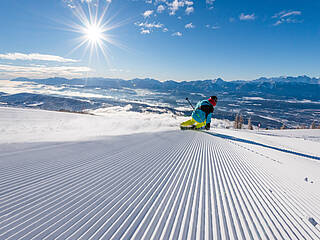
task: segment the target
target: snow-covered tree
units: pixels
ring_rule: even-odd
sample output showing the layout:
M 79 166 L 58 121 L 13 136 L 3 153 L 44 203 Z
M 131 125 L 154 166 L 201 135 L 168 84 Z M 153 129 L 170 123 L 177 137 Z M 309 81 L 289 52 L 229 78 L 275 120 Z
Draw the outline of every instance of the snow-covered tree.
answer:
M 244 120 L 243 121 L 243 117 L 240 113 L 239 122 L 239 129 L 242 129 L 243 122 Z
M 249 117 L 248 122 L 248 128 L 249 130 L 253 130 L 252 122 L 251 121 L 251 117 Z
M 284 123 L 283 123 L 281 127 L 280 126 L 280 130 L 282 130 L 286 129 L 286 127 Z
M 237 129 L 238 129 L 239 121 L 239 115 L 237 112 L 234 123 L 234 128 Z
M 310 126 L 310 129 L 316 129 L 316 124 L 314 120 Z

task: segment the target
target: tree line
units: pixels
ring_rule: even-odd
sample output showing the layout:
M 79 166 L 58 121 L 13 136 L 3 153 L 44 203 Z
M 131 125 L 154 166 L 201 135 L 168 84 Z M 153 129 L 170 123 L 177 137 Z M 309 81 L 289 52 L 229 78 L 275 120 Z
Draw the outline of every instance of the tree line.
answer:
M 242 114 L 237 113 L 235 117 L 234 124 L 234 128 L 237 129 L 243 129 L 244 127 L 244 119 Z M 297 126 L 296 129 L 320 129 L 320 122 L 317 126 L 317 122 L 314 120 L 310 126 L 302 125 Z M 252 130 L 253 130 L 253 124 L 252 126 L 251 116 L 250 118 L 249 116 L 248 121 L 247 129 Z M 280 128 L 280 130 L 288 129 L 284 122 Z M 257 127 L 258 127 L 259 130 L 261 126 L 260 122 Z

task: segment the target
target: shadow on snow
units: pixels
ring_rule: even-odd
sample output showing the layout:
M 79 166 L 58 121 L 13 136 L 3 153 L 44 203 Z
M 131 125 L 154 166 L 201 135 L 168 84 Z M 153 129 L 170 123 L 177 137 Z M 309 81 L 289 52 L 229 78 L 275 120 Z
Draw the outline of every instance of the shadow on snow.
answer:
M 229 140 L 234 141 L 251 144 L 267 148 L 283 152 L 296 155 L 299 156 L 308 158 L 316 160 L 320 160 L 320 157 L 310 155 L 297 152 L 280 148 L 267 145 L 256 142 L 255 141 L 247 140 L 235 137 L 222 134 L 208 132 L 204 132 L 206 133 L 213 136 Z

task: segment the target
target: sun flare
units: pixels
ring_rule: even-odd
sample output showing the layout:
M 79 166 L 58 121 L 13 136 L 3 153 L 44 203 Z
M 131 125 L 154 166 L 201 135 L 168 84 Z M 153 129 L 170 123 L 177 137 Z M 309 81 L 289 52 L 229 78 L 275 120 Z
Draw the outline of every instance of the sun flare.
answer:
M 99 57 L 101 53 L 108 62 L 110 57 L 109 48 L 110 45 L 119 45 L 112 37 L 110 31 L 118 27 L 120 24 L 112 24 L 112 18 L 107 14 L 110 3 L 109 1 L 99 4 L 99 0 L 80 1 L 71 1 L 72 5 L 71 8 L 74 15 L 77 19 L 77 21 L 70 25 L 72 31 L 79 33 L 81 35 L 76 39 L 78 43 L 75 48 L 70 51 L 72 52 L 78 49 L 83 46 L 85 47 L 84 54 L 89 53 L 89 63 L 92 59 L 93 55 Z
M 92 43 L 98 43 L 102 41 L 103 39 L 103 30 L 99 25 L 95 24 L 89 24 L 84 30 L 84 35 L 86 39 Z

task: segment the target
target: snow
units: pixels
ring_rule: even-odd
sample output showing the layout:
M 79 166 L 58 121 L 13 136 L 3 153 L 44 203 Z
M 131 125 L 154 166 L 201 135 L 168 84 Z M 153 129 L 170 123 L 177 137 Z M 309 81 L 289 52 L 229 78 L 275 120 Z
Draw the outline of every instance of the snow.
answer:
M 191 108 L 190 107 L 186 107 L 180 106 L 181 107 L 176 107 L 175 110 L 180 111 L 191 111 Z
M 252 131 L 248 130 L 243 130 L 239 131 L 235 130 L 232 131 L 232 136 L 239 137 L 246 140 L 249 140 L 269 145 L 274 147 L 278 147 L 293 151 L 314 155 L 320 157 L 320 129 L 301 129 L 299 130 L 256 130 Z M 223 129 L 217 129 L 216 132 L 218 133 L 230 135 L 230 131 Z
M 257 100 L 261 101 L 262 100 L 266 100 L 266 99 L 259 97 L 244 97 L 241 99 L 248 100 Z
M 128 106 L 99 109 L 92 115 L 0 107 L 0 239 L 320 239 L 320 131 L 316 130 L 253 131 L 225 129 L 230 122 L 214 120 L 212 131 L 179 131 L 176 125 L 185 118 L 174 117 L 169 114 L 135 113 Z
M 68 113 L 29 109 L 10 108 L 0 107 L 0 132 L 1 136 L 0 143 L 34 142 L 53 141 L 69 141 L 82 140 L 104 136 L 124 135 L 143 132 L 153 132 L 177 129 L 178 123 L 186 119 L 182 117 L 176 117 L 171 114 L 139 113 L 130 111 L 130 105 L 123 107 L 113 107 L 95 110 L 89 112 L 96 115 Z
M 0 135 L 1 133 L 0 143 L 36 142 L 51 141 L 70 141 L 85 140 L 99 137 L 125 135 L 136 133 L 149 132 L 155 132 L 179 129 L 179 123 L 188 119 L 187 117 L 176 116 L 170 113 L 164 113 L 160 114 L 147 112 L 141 113 L 130 111 L 132 106 L 129 104 L 123 107 L 116 106 L 87 111 L 91 114 L 79 114 L 30 109 L 0 107 Z M 211 125 L 215 127 L 224 127 L 233 125 L 228 121 L 215 119 Z
M 284 102 L 293 103 L 305 103 L 320 104 L 320 102 L 318 101 L 313 101 L 305 99 L 306 100 L 278 100 L 272 99 L 274 101 Z M 243 97 L 241 98 L 245 100 L 262 101 L 267 101 L 271 99 L 268 99 L 267 99 L 259 97 Z

